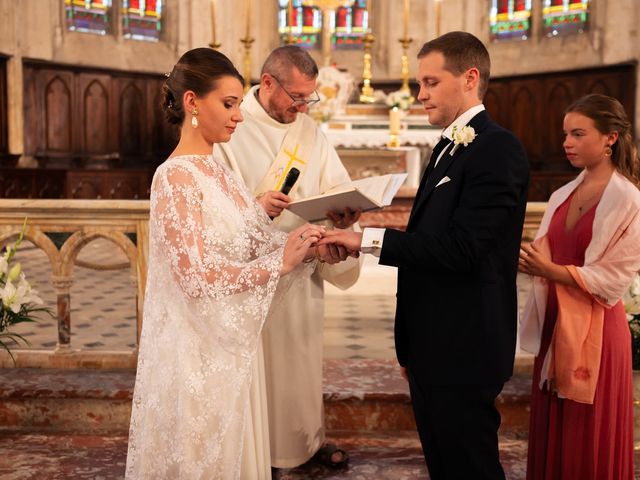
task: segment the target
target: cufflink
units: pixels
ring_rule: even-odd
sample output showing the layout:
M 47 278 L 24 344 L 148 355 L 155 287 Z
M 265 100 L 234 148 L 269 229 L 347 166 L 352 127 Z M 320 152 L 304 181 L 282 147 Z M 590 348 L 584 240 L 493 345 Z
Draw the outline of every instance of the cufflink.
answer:
M 380 241 L 378 240 L 372 240 L 372 247 L 378 247 L 378 249 L 380 245 Z

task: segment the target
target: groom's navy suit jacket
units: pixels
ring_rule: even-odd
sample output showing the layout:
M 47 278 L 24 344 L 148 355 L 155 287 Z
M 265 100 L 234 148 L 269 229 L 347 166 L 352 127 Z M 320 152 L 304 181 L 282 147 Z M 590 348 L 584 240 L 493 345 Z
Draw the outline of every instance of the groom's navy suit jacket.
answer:
M 478 136 L 466 147 L 460 145 L 451 156 L 452 146 L 447 149 L 427 181 L 423 180 L 414 204 L 406 232 L 386 229 L 379 263 L 398 267 L 397 308 L 395 322 L 395 342 L 398 361 L 426 386 L 469 386 L 500 385 L 511 376 L 515 351 L 517 323 L 517 302 L 516 275 L 525 210 L 529 175 L 529 166 L 523 146 L 513 134 L 494 123 L 483 110 L 468 123 Z M 446 176 L 451 180 L 437 185 Z

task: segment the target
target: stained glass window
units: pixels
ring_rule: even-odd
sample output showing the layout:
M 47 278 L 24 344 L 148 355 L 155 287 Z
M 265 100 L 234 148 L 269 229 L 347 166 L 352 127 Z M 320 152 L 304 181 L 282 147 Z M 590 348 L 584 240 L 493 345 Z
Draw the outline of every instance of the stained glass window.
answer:
M 520 39 L 524 40 L 529 37 L 531 29 L 531 0 L 492 0 L 490 15 L 491 40 Z
M 587 29 L 589 17 L 589 0 L 543 0 L 543 16 L 544 30 L 547 36 L 554 36 L 563 33 L 582 33 Z
M 359 48 L 362 44 L 362 40 L 369 27 L 368 16 L 368 12 L 366 6 L 366 0 L 356 0 L 351 6 L 338 8 L 335 13 L 332 26 L 333 28 L 332 43 L 338 48 Z
M 123 34 L 124 38 L 139 40 L 158 41 L 160 37 L 162 25 L 161 21 L 162 17 L 162 0 L 122 0 L 122 20 Z
M 312 47 L 318 44 L 322 26 L 322 12 L 316 7 L 307 6 L 303 0 L 293 0 L 291 3 L 291 12 L 289 12 L 289 0 L 279 0 L 279 32 L 284 43 L 289 38 L 290 31 L 295 44 L 305 47 Z M 289 17 L 291 20 L 291 25 L 289 22 Z
M 110 21 L 112 0 L 65 0 L 65 11 L 67 30 L 104 35 L 111 32 L 111 28 Z

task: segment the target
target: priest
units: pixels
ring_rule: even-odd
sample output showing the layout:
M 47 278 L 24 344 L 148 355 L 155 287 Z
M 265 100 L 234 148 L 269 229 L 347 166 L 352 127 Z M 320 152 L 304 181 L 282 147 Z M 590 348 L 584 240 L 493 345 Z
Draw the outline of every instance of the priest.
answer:
M 319 100 L 316 90 L 318 67 L 310 55 L 300 47 L 288 45 L 276 49 L 268 56 L 262 68 L 260 84 L 249 90 L 241 106 L 244 119 L 228 144 L 216 144 L 215 155 L 224 159 L 254 193 L 278 229 L 288 232 L 305 222 L 285 208 L 291 201 L 316 195 L 351 180 L 335 150 L 311 118 L 306 113 L 309 106 Z M 272 466 L 278 468 L 292 468 L 313 459 L 334 467 L 346 466 L 348 454 L 334 445 L 325 443 L 322 379 L 324 304 L 323 299 L 323 281 L 327 280 L 343 290 L 357 281 L 360 269 L 359 260 L 350 257 L 342 247 L 333 245 L 317 249 L 318 266 L 315 273 L 301 285 L 293 287 L 265 325 L 263 337 L 270 445 Z M 349 228 L 358 218 L 359 212 L 330 212 L 330 227 Z M 299 172 L 297 179 L 287 194 L 282 192 L 287 175 L 293 168 Z

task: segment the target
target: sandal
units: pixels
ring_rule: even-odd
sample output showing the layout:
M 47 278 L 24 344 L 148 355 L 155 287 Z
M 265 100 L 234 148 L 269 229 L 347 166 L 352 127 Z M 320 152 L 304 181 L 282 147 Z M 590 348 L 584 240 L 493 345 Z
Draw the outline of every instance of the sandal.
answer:
M 328 467 L 336 469 L 344 468 L 348 465 L 349 459 L 347 452 L 339 448 L 334 444 L 330 443 L 326 443 L 315 453 L 312 459 L 315 462 Z M 342 460 L 334 462 L 333 457 L 336 453 L 340 454 Z

